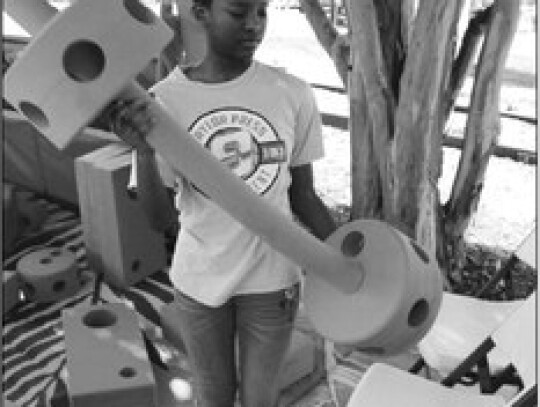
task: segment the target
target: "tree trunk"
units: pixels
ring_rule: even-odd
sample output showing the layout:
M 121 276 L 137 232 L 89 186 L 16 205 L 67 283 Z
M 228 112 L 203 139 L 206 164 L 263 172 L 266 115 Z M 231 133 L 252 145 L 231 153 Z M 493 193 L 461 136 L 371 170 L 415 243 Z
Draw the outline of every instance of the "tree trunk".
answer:
M 472 216 L 476 210 L 484 182 L 485 171 L 492 152 L 497 143 L 500 132 L 499 101 L 501 81 L 508 50 L 516 30 L 519 16 L 520 0 L 496 0 L 492 7 L 489 24 L 476 71 L 471 103 L 465 131 L 465 141 L 450 198 L 445 207 L 445 219 L 444 238 L 447 251 L 445 258 L 450 259 L 459 259 L 464 257 L 458 252 L 463 245 L 463 236 Z M 460 263 L 448 265 L 450 267 L 460 267 Z
M 373 0 L 349 1 L 349 21 L 354 22 L 351 26 L 351 50 L 352 66 L 349 92 L 351 99 L 351 131 L 354 171 L 365 170 L 364 174 L 353 173 L 354 179 L 353 187 L 360 191 L 354 197 L 355 216 L 372 216 L 382 209 L 380 216 L 420 242 L 426 249 L 434 250 L 436 238 L 435 227 L 437 217 L 438 199 L 436 186 L 440 171 L 442 131 L 441 105 L 442 95 L 447 85 L 453 49 L 452 40 L 462 1 L 424 1 L 418 10 L 404 67 L 402 71 L 405 44 L 401 27 L 402 3 L 398 1 L 381 3 L 375 8 Z M 369 100 L 364 115 L 360 104 Z M 410 23 L 410 13 L 406 23 Z
M 352 218 L 371 217 L 386 220 L 419 242 L 428 251 L 437 253 L 442 266 L 448 271 L 449 259 L 464 258 L 454 249 L 463 243 L 463 236 L 477 205 L 488 160 L 499 133 L 498 106 L 501 76 L 507 52 L 516 28 L 519 10 L 519 0 L 496 0 L 491 12 L 480 13 L 470 23 L 455 61 L 456 31 L 465 0 L 347 0 L 350 44 L 349 55 L 345 46 L 338 56 L 335 44 L 345 44 L 346 40 L 339 36 L 324 14 L 317 0 L 301 0 L 309 21 L 322 44 L 332 58 L 349 91 L 350 102 L 352 209 Z M 441 174 L 444 127 L 485 29 L 487 33 L 476 74 L 470 113 L 465 132 L 465 145 L 450 200 L 444 207 L 440 205 L 437 184 Z
M 387 162 L 389 143 L 393 130 L 395 98 L 388 80 L 387 70 L 380 41 L 377 12 L 371 0 L 355 0 L 348 3 L 349 21 L 355 21 L 350 25 L 351 35 L 351 63 L 349 96 L 351 100 L 351 139 L 353 155 L 353 196 L 360 201 L 353 201 L 353 213 L 355 217 L 375 217 L 393 221 L 387 217 L 390 213 L 389 199 L 390 187 L 387 181 Z
M 443 2 L 436 0 L 425 0 L 420 4 L 416 18 L 401 83 L 400 97 L 396 115 L 396 126 L 390 156 L 392 195 L 392 211 L 395 217 L 403 223 L 408 235 L 414 238 L 428 250 L 432 251 L 436 249 L 436 227 L 439 203 L 437 186 L 442 160 L 442 135 L 444 124 L 442 112 L 442 102 L 448 83 L 453 51 L 453 40 L 461 8 L 462 0 L 450 0 Z
M 318 0 L 301 0 L 301 6 L 319 42 L 331 58 L 344 85 L 347 86 L 347 75 L 349 64 L 349 44 L 347 38 L 340 36 L 332 23 L 327 17 L 321 5 Z

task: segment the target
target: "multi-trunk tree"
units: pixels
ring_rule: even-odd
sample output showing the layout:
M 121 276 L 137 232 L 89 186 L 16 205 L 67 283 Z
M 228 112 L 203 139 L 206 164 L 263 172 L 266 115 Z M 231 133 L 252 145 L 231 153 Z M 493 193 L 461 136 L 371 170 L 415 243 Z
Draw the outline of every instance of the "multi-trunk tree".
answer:
M 382 219 L 394 225 L 436 254 L 443 269 L 447 272 L 459 269 L 464 257 L 464 234 L 476 209 L 482 189 L 486 167 L 500 134 L 499 111 L 499 96 L 503 71 L 508 51 L 517 27 L 521 0 L 496 0 L 470 17 L 465 33 L 459 42 L 457 28 L 461 18 L 468 18 L 469 1 L 462 0 L 342 0 L 348 23 L 348 33 L 340 35 L 318 0 L 301 0 L 301 6 L 319 41 L 330 56 L 348 92 L 350 103 L 350 130 L 352 191 L 351 214 L 352 219 L 367 217 Z M 442 164 L 443 142 L 446 124 L 463 81 L 475 63 L 474 82 L 459 165 L 448 201 L 441 202 L 438 187 Z

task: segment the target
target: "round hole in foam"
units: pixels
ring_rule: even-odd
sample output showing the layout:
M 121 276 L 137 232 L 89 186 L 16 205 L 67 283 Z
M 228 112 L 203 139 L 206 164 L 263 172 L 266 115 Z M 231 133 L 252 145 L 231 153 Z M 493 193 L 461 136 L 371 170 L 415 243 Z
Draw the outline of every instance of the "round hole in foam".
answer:
M 117 316 L 112 312 L 108 310 L 104 309 L 96 309 L 88 312 L 83 318 L 83 323 L 87 326 L 91 328 L 104 328 L 109 327 L 115 325 L 117 320 Z
M 19 104 L 19 108 L 23 115 L 38 128 L 43 129 L 49 127 L 49 122 L 44 112 L 36 105 L 30 102 L 26 101 L 21 101 Z
M 66 286 L 66 282 L 63 280 L 59 280 L 54 283 L 52 287 L 54 293 L 55 291 L 56 293 L 64 291 Z
M 104 70 L 106 61 L 105 55 L 101 47 L 97 44 L 88 40 L 80 40 L 74 42 L 67 46 L 63 56 L 63 66 L 66 73 L 74 81 L 83 83 L 92 81 L 98 78 Z
M 412 327 L 417 327 L 423 324 L 426 320 L 429 314 L 429 306 L 428 301 L 424 299 L 419 299 L 421 300 L 416 301 L 410 310 L 408 316 L 408 325 Z
M 364 234 L 358 231 L 354 231 L 347 234 L 343 240 L 341 246 L 341 250 L 343 254 L 348 257 L 354 257 L 358 255 L 363 249 L 365 245 L 365 239 Z
M 124 378 L 132 378 L 136 376 L 137 374 L 137 370 L 132 367 L 124 367 L 119 371 L 119 375 Z
M 42 264 L 48 264 L 52 263 L 52 259 L 48 257 L 45 257 L 41 259 L 38 261 Z
M 153 24 L 158 20 L 154 12 L 144 5 L 138 0 L 124 0 L 124 6 L 128 13 L 135 19 L 140 22 L 144 24 Z

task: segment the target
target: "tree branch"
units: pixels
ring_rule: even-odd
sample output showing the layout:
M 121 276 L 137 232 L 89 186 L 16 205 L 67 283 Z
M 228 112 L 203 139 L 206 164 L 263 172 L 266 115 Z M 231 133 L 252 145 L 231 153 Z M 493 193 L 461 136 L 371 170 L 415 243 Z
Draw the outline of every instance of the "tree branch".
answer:
M 468 72 L 474 61 L 473 59 L 476 54 L 477 49 L 480 43 L 492 10 L 491 6 L 477 13 L 470 20 L 462 41 L 458 56 L 453 62 L 448 89 L 443 104 L 443 110 L 445 119 L 447 119 L 455 103 L 457 96 L 463 85 L 464 80 Z
M 377 22 L 384 65 L 386 69 L 384 74 L 388 80 L 392 96 L 396 102 L 399 97 L 399 82 L 402 74 L 405 57 L 405 45 L 401 28 L 403 21 L 403 15 L 402 17 L 403 7 L 402 0 L 379 0 L 373 1 L 377 14 Z
M 331 58 L 344 85 L 347 86 L 347 81 L 350 51 L 350 47 L 347 38 L 339 35 L 339 34 L 327 16 L 318 0 L 300 0 L 307 19 L 315 33 L 318 40 Z
M 390 157 L 391 168 L 392 196 L 393 212 L 408 229 L 408 234 L 415 238 L 429 250 L 435 250 L 436 234 L 435 228 L 438 202 L 437 183 L 440 169 L 442 146 L 441 100 L 450 74 L 450 62 L 452 58 L 452 40 L 461 10 L 462 0 L 439 1 L 435 0 L 426 0 L 419 7 L 402 77 L 399 103 L 396 114 L 396 124 Z
M 402 42 L 407 50 L 408 46 L 411 41 L 414 24 L 415 19 L 417 10 L 417 0 L 402 0 L 401 4 L 402 8 L 402 15 L 401 32 Z M 407 51 L 404 52 L 407 54 Z
M 362 100 L 366 103 L 368 128 L 352 127 L 352 137 L 368 137 L 374 156 L 373 160 L 378 166 L 378 177 L 381 181 L 383 211 L 385 215 L 391 214 L 388 206 L 390 202 L 387 198 L 390 194 L 391 185 L 387 181 L 387 157 L 389 141 L 393 133 L 394 99 L 386 73 L 386 68 L 383 57 L 377 19 L 377 13 L 372 0 L 350 0 L 349 5 L 349 11 L 351 35 L 351 53 L 352 65 L 350 74 L 351 84 L 349 93 L 351 100 Z M 376 197 L 372 197 L 375 201 L 377 201 Z
M 516 31 L 519 16 L 520 0 L 496 0 L 493 6 L 492 13 L 476 71 L 469 116 L 467 122 L 465 132 L 465 142 L 449 200 L 446 205 L 446 234 L 451 237 L 457 237 L 462 236 L 470 221 L 471 216 L 476 210 L 483 186 L 485 171 L 492 152 L 498 140 L 500 128 L 499 102 L 501 82 L 508 51 Z

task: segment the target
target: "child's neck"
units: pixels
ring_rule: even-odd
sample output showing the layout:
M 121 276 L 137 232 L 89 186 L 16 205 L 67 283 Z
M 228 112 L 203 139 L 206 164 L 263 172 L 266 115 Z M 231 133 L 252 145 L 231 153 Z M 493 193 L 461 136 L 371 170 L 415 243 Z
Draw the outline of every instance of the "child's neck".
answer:
M 184 73 L 190 80 L 207 83 L 221 83 L 230 81 L 235 79 L 242 75 L 251 65 L 252 61 L 233 61 L 229 60 L 225 61 L 218 58 L 207 57 L 200 65 L 184 69 Z

